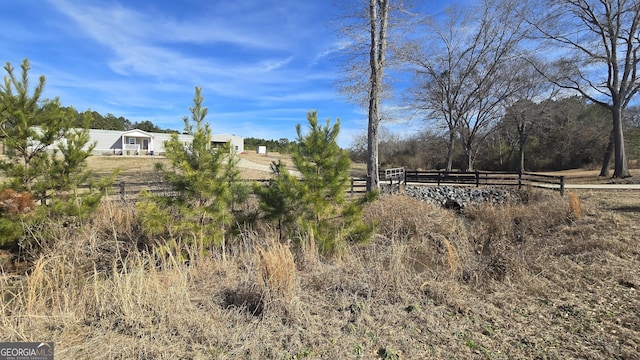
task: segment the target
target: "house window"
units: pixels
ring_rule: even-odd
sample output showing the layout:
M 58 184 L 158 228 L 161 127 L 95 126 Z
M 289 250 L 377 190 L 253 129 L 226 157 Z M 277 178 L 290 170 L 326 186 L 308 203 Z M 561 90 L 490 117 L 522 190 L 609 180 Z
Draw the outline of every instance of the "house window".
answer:
M 136 144 L 136 139 L 134 138 L 129 138 L 129 144 L 133 145 Z

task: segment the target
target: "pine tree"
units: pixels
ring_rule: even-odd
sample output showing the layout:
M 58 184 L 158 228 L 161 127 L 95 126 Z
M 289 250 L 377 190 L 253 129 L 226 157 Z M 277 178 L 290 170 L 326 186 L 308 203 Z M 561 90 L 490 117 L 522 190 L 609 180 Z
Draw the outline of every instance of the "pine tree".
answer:
M 6 153 L 6 158 L 0 161 L 0 168 L 9 181 L 2 185 L 25 198 L 35 197 L 40 203 L 35 212 L 30 212 L 31 217 L 27 219 L 22 215 L 18 218 L 7 213 L 0 212 L 0 227 L 11 231 L 0 231 L 0 243 L 14 242 L 23 235 L 24 226 L 58 217 L 72 218 L 66 220 L 81 220 L 87 217 L 98 205 L 104 190 L 113 181 L 113 177 L 94 183 L 89 180 L 91 174 L 87 168 L 86 159 L 91 153 L 94 146 L 87 146 L 90 139 L 88 129 L 91 118 L 85 117 L 84 128 L 72 129 L 76 112 L 73 108 L 63 108 L 57 98 L 53 100 L 41 100 L 46 78 L 41 76 L 31 95 L 28 74 L 30 67 L 29 61 L 25 59 L 21 65 L 21 77 L 16 76 L 14 68 L 8 62 L 4 68 L 8 74 L 4 77 L 4 84 L 0 86 L 0 133 Z M 90 190 L 79 190 L 86 184 L 90 184 Z
M 39 182 L 45 188 L 41 191 L 46 193 L 51 188 L 50 202 L 45 209 L 49 216 L 72 216 L 79 220 L 84 220 L 97 208 L 106 189 L 112 185 L 117 172 L 108 177 L 95 180 L 91 178 L 92 172 L 88 168 L 87 160 L 95 147 L 95 143 L 90 143 L 89 127 L 92 119 L 91 114 L 85 113 L 83 117 L 83 127 L 70 129 L 62 140 L 58 142 L 57 147 L 53 152 L 51 160 L 50 174 L 46 180 Z M 70 114 L 76 111 L 71 107 Z
M 333 254 L 341 252 L 346 243 L 365 241 L 372 235 L 372 229 L 361 221 L 361 201 L 347 201 L 346 192 L 349 186 L 349 173 L 350 163 L 347 152 L 339 147 L 336 141 L 340 128 L 340 119 L 332 127 L 328 118 L 324 126 L 318 125 L 317 112 L 308 112 L 309 133 L 303 134 L 299 123 L 296 128 L 298 139 L 292 151 L 293 163 L 301 175 L 299 179 L 287 171 L 282 163 L 272 165 L 275 177 L 268 188 L 256 189 L 261 201 L 261 208 L 266 214 L 265 219 L 277 219 L 280 225 L 291 234 L 300 231 L 315 239 L 321 253 Z
M 208 111 L 203 105 L 202 88 L 195 87 L 194 105 L 190 107 L 191 119 L 184 117 L 184 132 L 193 136 L 192 144 L 185 145 L 175 133 L 165 145 L 166 155 L 172 164 L 169 169 L 158 162 L 157 169 L 176 192 L 176 196 L 147 196 L 148 200 L 140 204 L 143 223 L 151 235 L 163 234 L 165 243 L 173 244 L 177 253 L 183 251 L 183 245 L 196 245 L 201 252 L 212 245 L 220 245 L 224 251 L 227 233 L 234 219 L 233 206 L 241 187 L 237 166 L 237 159 L 230 151 L 229 146 L 212 147 L 210 124 L 204 121 Z
M 64 137 L 71 126 L 73 120 L 62 110 L 58 99 L 50 100 L 40 100 L 45 84 L 45 77 L 41 76 L 38 83 L 33 89 L 33 94 L 29 95 L 29 77 L 30 63 L 26 58 L 21 65 L 22 72 L 20 78 L 17 77 L 11 64 L 7 63 L 4 68 L 8 74 L 4 77 L 4 85 L 0 86 L 0 108 L 2 116 L 0 116 L 0 135 L 3 139 L 6 150 L 7 159 L 0 161 L 0 169 L 4 170 L 11 181 L 10 187 L 16 190 L 31 192 L 35 181 L 48 175 L 51 163 L 47 150 L 50 146 Z

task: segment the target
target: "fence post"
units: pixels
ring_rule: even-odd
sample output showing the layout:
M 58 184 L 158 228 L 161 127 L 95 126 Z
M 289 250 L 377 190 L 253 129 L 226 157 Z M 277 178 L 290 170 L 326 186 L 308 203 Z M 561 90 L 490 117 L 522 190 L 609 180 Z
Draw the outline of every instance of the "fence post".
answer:
M 523 175 L 522 171 L 519 171 L 518 178 L 518 189 L 520 190 L 522 187 L 522 175 Z
M 475 175 L 476 187 L 479 187 L 480 181 L 480 175 L 478 170 L 475 170 Z
M 125 201 L 126 199 L 125 182 L 123 181 L 121 181 L 119 185 L 120 185 L 120 196 L 122 201 Z
M 565 187 L 565 176 L 561 176 L 560 179 L 560 195 L 562 196 L 564 195 Z
M 350 196 L 353 197 L 354 191 L 354 179 L 355 178 L 351 177 L 351 187 Z
M 441 173 L 442 172 L 438 171 L 437 176 L 437 185 L 440 186 L 441 178 Z

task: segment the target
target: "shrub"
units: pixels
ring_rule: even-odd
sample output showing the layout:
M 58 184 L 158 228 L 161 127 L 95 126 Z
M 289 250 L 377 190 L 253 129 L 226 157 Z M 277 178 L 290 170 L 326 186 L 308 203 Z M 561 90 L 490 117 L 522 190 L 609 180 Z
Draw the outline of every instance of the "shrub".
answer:
M 544 238 L 567 224 L 567 220 L 572 218 L 571 210 L 567 206 L 565 199 L 553 194 L 546 196 L 533 194 L 527 203 L 521 203 L 497 205 L 483 204 L 469 207 L 465 210 L 465 214 L 470 220 L 469 232 L 473 242 L 473 251 L 476 255 L 476 262 L 465 264 L 465 275 L 467 279 L 481 282 L 487 279 L 502 280 L 508 277 L 514 277 L 529 271 L 530 262 L 529 256 L 535 253 L 536 244 L 530 243 L 530 239 Z
M 576 192 L 570 192 L 566 195 L 568 195 L 569 205 L 569 209 L 571 217 L 575 220 L 577 220 L 581 218 L 583 214 L 580 199 Z
M 187 147 L 178 138 L 175 133 L 165 145 L 167 158 L 171 161 L 172 168 L 166 169 L 162 163 L 155 164 L 158 170 L 169 184 L 175 189 L 177 196 L 156 196 L 145 194 L 146 201 L 140 202 L 138 206 L 143 226 L 150 236 L 159 236 L 168 244 L 178 244 L 177 247 L 186 246 L 195 246 L 204 252 L 214 246 L 220 246 L 225 257 L 226 235 L 234 221 L 234 202 L 243 200 L 247 193 L 238 187 L 245 186 L 239 183 L 239 172 L 236 166 L 238 160 L 230 154 L 229 146 L 214 148 L 211 144 L 211 130 L 209 124 L 204 121 L 208 109 L 202 106 L 201 88 L 196 87 L 194 105 L 191 109 L 191 119 L 184 117 L 185 133 L 193 135 L 193 142 Z
M 0 246 L 14 246 L 24 233 L 22 223 L 29 218 L 35 209 L 35 202 L 32 196 L 29 192 L 18 192 L 11 189 L 0 190 Z
M 11 189 L 0 190 L 0 215 L 14 217 L 31 213 L 35 208 L 35 202 L 32 196 L 29 192 L 18 192 Z
M 372 227 L 362 222 L 361 216 L 362 208 L 361 200 L 347 201 L 346 192 L 350 185 L 349 178 L 350 162 L 347 153 L 338 146 L 336 141 L 340 128 L 339 119 L 332 127 L 328 118 L 325 126 L 318 125 L 317 112 L 310 112 L 308 116 L 309 132 L 303 135 L 299 123 L 297 127 L 298 140 L 292 150 L 293 163 L 300 174 L 300 179 L 290 173 L 281 162 L 272 164 L 274 178 L 268 187 L 255 186 L 254 190 L 260 198 L 260 206 L 267 220 L 277 220 L 282 235 L 302 235 L 301 238 L 310 238 L 317 246 L 320 253 L 329 254 L 341 254 L 347 243 L 365 242 L 372 236 Z

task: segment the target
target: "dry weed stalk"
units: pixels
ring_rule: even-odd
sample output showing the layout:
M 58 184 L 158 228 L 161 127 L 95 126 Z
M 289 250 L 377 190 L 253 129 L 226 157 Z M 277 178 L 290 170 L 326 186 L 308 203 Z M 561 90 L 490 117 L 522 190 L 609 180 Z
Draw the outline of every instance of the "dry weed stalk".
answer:
M 315 265 L 319 262 L 319 257 L 318 250 L 313 231 L 310 231 L 305 234 L 301 234 L 299 235 L 301 243 L 300 242 L 301 247 L 300 248 L 302 252 L 304 264 L 307 265 Z
M 294 257 L 288 246 L 278 242 L 274 242 L 266 248 L 261 247 L 257 250 L 260 256 L 259 281 L 265 292 L 269 300 L 289 300 L 295 297 L 296 293 L 296 284 L 297 278 Z
M 575 220 L 577 220 L 581 218 L 583 214 L 582 208 L 579 196 L 576 192 L 569 192 L 568 195 L 570 214 L 571 217 Z
M 448 262 L 450 269 L 452 277 L 456 278 L 458 274 L 461 270 L 461 265 L 459 255 L 457 250 L 451 243 L 448 239 L 444 238 L 443 237 L 443 241 L 446 247 L 448 256 Z

